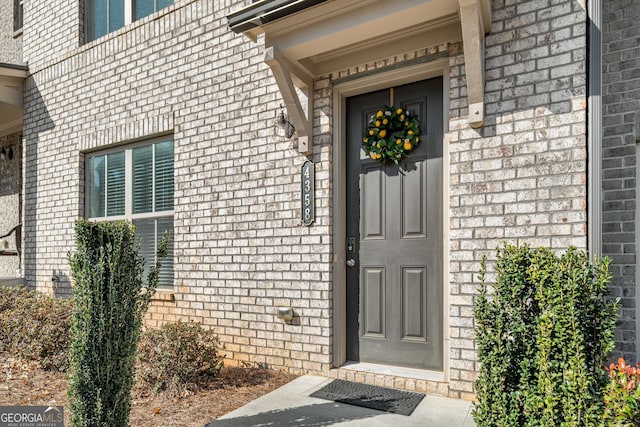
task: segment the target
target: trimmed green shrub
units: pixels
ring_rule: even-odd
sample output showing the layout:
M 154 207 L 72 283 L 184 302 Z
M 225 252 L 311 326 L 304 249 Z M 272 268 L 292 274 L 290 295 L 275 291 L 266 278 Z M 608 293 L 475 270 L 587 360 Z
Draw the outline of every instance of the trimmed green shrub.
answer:
M 68 393 L 73 425 L 115 427 L 128 426 L 136 349 L 139 340 L 144 314 L 157 287 L 159 263 L 151 268 L 146 284 L 143 278 L 145 260 L 138 254 L 139 244 L 132 225 L 124 221 L 94 223 L 79 219 L 75 224 L 76 252 L 69 255 L 73 280 L 75 305 L 71 321 L 70 377 Z M 159 259 L 166 255 L 167 239 L 162 239 L 159 249 Z
M 223 356 L 218 353 L 219 340 L 217 336 L 210 330 L 204 329 L 201 324 L 192 322 L 186 323 L 179 322 L 165 324 L 159 329 L 149 329 L 143 335 L 138 351 L 138 377 L 139 385 L 155 392 L 165 391 L 174 396 L 179 396 L 184 394 L 188 391 L 196 389 L 210 378 L 215 377 L 223 366 Z
M 640 362 L 635 366 L 630 366 L 625 363 L 624 359 L 620 358 L 617 364 L 611 363 L 607 370 L 609 374 L 610 381 L 605 394 L 605 410 L 603 426 L 628 427 L 635 427 L 640 425 Z
M 65 371 L 68 366 L 67 354 L 69 346 L 69 319 L 73 304 L 72 300 L 52 297 L 20 286 L 8 288 L 0 287 L 0 352 L 5 352 L 27 360 L 35 360 L 43 369 L 48 370 Z
M 608 382 L 604 366 L 607 355 L 615 345 L 613 333 L 617 312 L 617 302 L 606 299 L 610 277 L 608 270 L 609 260 L 604 258 L 592 265 L 584 252 L 572 247 L 564 254 L 558 257 L 551 249 L 507 246 L 498 251 L 496 266 L 496 281 L 491 290 L 485 282 L 486 258 L 482 263 L 480 272 L 481 288 L 474 307 L 478 352 L 481 368 L 476 384 L 477 400 L 474 410 L 474 418 L 478 426 L 596 426 L 601 422 L 604 409 L 603 393 Z

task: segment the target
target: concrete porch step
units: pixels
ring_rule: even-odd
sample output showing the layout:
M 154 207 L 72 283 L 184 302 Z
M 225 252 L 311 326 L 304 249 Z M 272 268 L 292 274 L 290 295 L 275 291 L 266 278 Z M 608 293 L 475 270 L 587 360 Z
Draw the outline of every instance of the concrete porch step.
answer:
M 399 415 L 366 408 L 309 397 L 314 392 L 328 383 L 333 379 L 309 375 L 305 375 L 254 401 L 210 423 L 206 427 L 236 426 L 240 427 L 272 425 L 277 426 L 313 426 L 326 425 L 384 427 L 392 426 L 397 427 L 422 426 L 439 427 L 475 427 L 471 414 L 472 402 L 451 399 L 427 394 L 410 416 Z

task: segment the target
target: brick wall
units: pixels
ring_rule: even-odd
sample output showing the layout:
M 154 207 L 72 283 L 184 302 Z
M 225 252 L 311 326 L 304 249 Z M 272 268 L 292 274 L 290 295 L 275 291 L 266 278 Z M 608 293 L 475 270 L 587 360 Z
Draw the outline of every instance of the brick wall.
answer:
M 21 134 L 12 134 L 6 136 L 0 137 L 0 150 L 4 148 L 7 155 L 4 161 L 0 159 L 0 237 L 8 233 L 21 222 L 20 215 L 20 209 L 21 199 L 20 195 L 21 179 Z M 0 278 L 14 278 L 18 275 L 16 270 L 20 269 L 20 257 L 15 255 L 0 256 Z M 14 233 L 7 237 L 0 239 L 0 250 L 17 250 L 20 243 L 16 241 L 16 234 Z M 10 149 L 13 154 L 13 158 L 9 160 L 8 156 Z
M 271 124 L 281 100 L 271 72 L 262 61 L 262 46 L 228 30 L 226 15 L 249 1 L 177 0 L 173 6 L 86 45 L 80 45 L 79 8 L 76 0 L 55 0 L 59 13 L 54 16 L 34 7 L 28 16 L 39 28 L 25 28 L 25 51 L 32 73 L 27 84 L 25 122 L 25 249 L 27 281 L 41 290 L 66 294 L 70 288 L 66 252 L 73 247 L 72 222 L 83 213 L 84 152 L 172 132 L 175 142 L 175 290 L 161 294 L 147 320 L 152 326 L 178 318 L 202 321 L 219 333 L 230 357 L 308 372 L 326 372 L 332 365 L 332 235 L 332 92 L 335 82 L 445 55 L 450 57 L 449 166 L 449 236 L 450 276 L 445 279 L 445 292 L 449 295 L 450 385 L 442 387 L 455 397 L 470 398 L 477 369 L 471 310 L 480 256 L 493 253 L 502 240 L 563 248 L 571 244 L 586 247 L 585 28 L 586 15 L 580 3 L 568 0 L 552 5 L 546 0 L 513 3 L 494 0 L 494 27 L 486 42 L 486 126 L 478 131 L 468 128 L 464 60 L 458 41 L 344 69 L 315 79 L 313 92 L 314 160 L 316 167 L 316 222 L 311 228 L 299 225 L 299 168 L 305 160 L 288 141 L 273 138 Z M 275 306 L 292 306 L 297 316 L 292 324 L 284 324 L 273 315 Z M 40 26 L 58 26 L 44 38 Z M 50 279 L 54 274 L 62 280 L 54 287 Z
M 451 388 L 467 392 L 472 392 L 472 379 L 477 368 L 473 329 L 472 303 L 477 291 L 479 263 L 483 255 L 495 259 L 495 248 L 506 242 L 564 249 L 571 245 L 586 249 L 586 162 L 585 35 L 586 11 L 579 1 L 550 2 L 546 0 L 524 1 L 495 0 L 493 4 L 493 27 L 486 39 L 485 86 L 485 127 L 476 130 L 468 127 L 464 59 L 460 54 L 451 59 L 450 120 L 449 146 L 450 160 L 450 258 Z
M 4 235 L 21 222 L 20 215 L 21 140 L 19 134 L 0 135 L 0 149 L 4 148 L 8 151 L 10 147 L 13 152 L 13 160 L 0 161 L 0 235 Z M 14 36 L 14 0 L 0 0 L 0 63 L 22 64 L 22 37 L 18 35 Z M 20 266 L 19 256 L 11 255 L 9 256 L 0 256 L 0 277 L 11 278 L 16 277 L 16 273 Z M 16 243 L 15 234 L 0 240 L 0 249 L 7 249 L 12 250 L 16 249 Z
M 621 299 L 620 319 L 616 333 L 617 348 L 614 357 L 624 357 L 630 361 L 639 360 L 640 356 L 636 354 L 637 327 L 636 320 L 636 232 L 636 147 L 640 133 L 640 3 L 627 0 L 613 0 L 603 2 L 602 44 L 603 65 L 602 88 L 603 115 L 602 166 L 603 171 L 602 194 L 603 201 L 602 252 L 612 258 L 611 271 L 614 277 L 612 284 L 613 295 Z
M 81 36 L 80 32 L 83 27 L 83 21 L 80 8 L 84 1 L 48 1 L 26 0 L 24 8 L 24 25 L 23 29 L 24 39 L 24 58 L 28 61 L 30 69 L 36 70 L 44 67 L 53 61 L 58 61 L 68 55 L 81 44 Z
M 83 213 L 83 152 L 169 132 L 175 140 L 175 290 L 162 294 L 148 317 L 151 325 L 178 318 L 202 321 L 219 333 L 230 357 L 315 372 L 328 369 L 330 361 L 331 241 L 328 125 L 318 112 L 315 122 L 316 136 L 312 158 L 316 165 L 316 221 L 313 227 L 300 226 L 298 193 L 300 167 L 304 160 L 289 141 L 274 139 L 271 125 L 281 98 L 270 71 L 262 61 L 261 46 L 229 31 L 225 15 L 240 7 L 239 3 L 178 0 L 173 6 L 89 44 L 74 47 L 67 30 L 74 30 L 77 1 L 59 0 L 61 13 L 54 19 L 43 9 L 32 9 L 30 19 L 39 25 L 62 26 L 51 31 L 51 40 L 36 35 L 40 29 L 25 28 L 25 48 L 31 74 L 27 84 L 25 121 L 26 193 L 25 225 L 26 273 L 27 282 L 44 291 L 66 294 L 71 290 L 65 253 L 73 246 L 73 220 Z M 275 306 L 292 306 L 298 317 L 288 326 L 275 317 Z M 63 55 L 50 55 L 54 46 L 60 46 Z M 51 278 L 55 273 L 62 280 L 53 287 Z
M 22 37 L 18 35 L 14 36 L 14 0 L 0 0 L 0 63 L 22 64 Z

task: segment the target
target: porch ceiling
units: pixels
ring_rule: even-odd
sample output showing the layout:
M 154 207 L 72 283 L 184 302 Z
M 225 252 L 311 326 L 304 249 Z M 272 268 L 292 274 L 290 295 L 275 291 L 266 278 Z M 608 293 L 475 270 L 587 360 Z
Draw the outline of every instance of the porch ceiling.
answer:
M 0 136 L 2 136 L 22 130 L 23 110 L 23 95 L 24 81 L 27 76 L 27 71 L 26 67 L 10 64 L 0 64 Z

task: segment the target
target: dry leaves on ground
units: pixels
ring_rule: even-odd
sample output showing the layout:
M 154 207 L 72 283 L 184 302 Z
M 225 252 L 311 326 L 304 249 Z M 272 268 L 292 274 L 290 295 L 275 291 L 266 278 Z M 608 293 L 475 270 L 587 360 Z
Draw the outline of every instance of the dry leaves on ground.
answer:
M 163 394 L 155 395 L 139 390 L 134 391 L 130 420 L 132 427 L 148 427 L 161 425 L 168 427 L 188 427 L 201 426 L 291 381 L 296 376 L 278 371 L 253 367 L 231 366 L 223 368 L 218 377 L 188 396 L 176 398 Z M 65 374 L 40 370 L 35 362 L 27 362 L 0 354 L 0 405 L 63 405 L 65 409 L 65 425 L 70 425 L 70 415 L 67 402 L 67 382 Z

